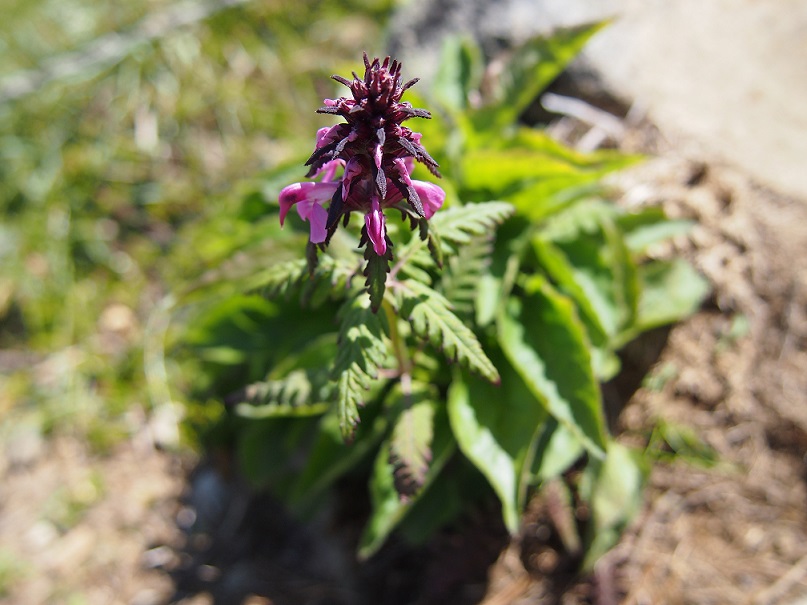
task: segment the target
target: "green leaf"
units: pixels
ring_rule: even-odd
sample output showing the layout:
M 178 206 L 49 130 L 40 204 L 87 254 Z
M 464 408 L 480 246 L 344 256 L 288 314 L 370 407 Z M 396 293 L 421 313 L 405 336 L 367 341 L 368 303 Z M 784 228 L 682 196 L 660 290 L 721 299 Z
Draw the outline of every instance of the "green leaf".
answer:
M 295 294 L 300 295 L 302 303 L 317 306 L 326 300 L 345 296 L 348 292 L 347 284 L 357 268 L 327 255 L 321 255 L 315 270 L 311 273 L 308 259 L 298 259 L 272 265 L 253 276 L 248 285 L 248 290 L 260 290 L 268 298 L 288 298 Z
M 395 485 L 400 497 L 412 497 L 421 489 L 424 483 L 431 459 L 431 447 L 432 443 L 436 393 L 430 385 L 412 383 L 410 393 L 403 393 L 399 384 L 387 400 L 389 405 L 397 398 L 404 407 L 397 420 L 390 437 L 390 462 L 395 470 Z
M 692 220 L 669 220 L 661 208 L 654 207 L 644 209 L 639 212 L 625 214 L 619 217 L 617 223 L 620 229 L 624 234 L 626 244 L 631 253 L 638 254 L 645 252 L 651 245 L 679 235 L 683 235 L 689 232 L 694 224 Z
M 684 259 L 676 259 L 669 261 L 654 261 L 639 267 L 639 279 L 641 286 L 641 294 L 636 323 L 636 333 L 659 326 L 679 321 L 695 312 L 709 293 L 710 287 L 707 281 Z
M 434 481 L 454 451 L 456 444 L 452 437 L 444 409 L 440 407 L 435 409 L 432 448 L 432 459 L 425 477 L 423 487 L 411 497 L 402 499 L 397 491 L 395 481 L 395 469 L 390 462 L 390 441 L 385 442 L 378 452 L 370 482 L 370 492 L 372 507 L 372 513 L 360 540 L 358 555 L 363 559 L 370 557 L 380 548 L 389 535 L 407 514 L 412 507 L 428 490 L 429 485 Z
M 355 440 L 350 444 L 346 444 L 341 431 L 338 412 L 334 411 L 321 417 L 316 437 L 306 455 L 304 468 L 297 473 L 295 480 L 288 493 L 290 505 L 297 511 L 309 512 L 319 504 L 322 493 L 340 477 L 354 468 L 372 452 L 388 427 L 387 416 L 382 413 L 373 418 L 365 419 L 358 428 Z
M 500 198 L 513 190 L 514 185 L 524 186 L 533 183 L 543 183 L 550 179 L 562 179 L 564 188 L 585 184 L 598 179 L 608 172 L 595 167 L 588 169 L 569 163 L 567 159 L 555 157 L 542 152 L 515 148 L 498 150 L 486 148 L 467 151 L 462 160 L 463 186 L 472 190 L 483 190 L 496 197 Z
M 358 408 L 365 403 L 365 394 L 378 374 L 378 370 L 386 360 L 389 342 L 387 336 L 389 330 L 385 314 L 376 314 L 369 308 L 369 301 L 362 296 L 353 298 L 345 303 L 340 310 L 341 323 L 338 341 L 338 351 L 331 376 L 337 381 L 337 401 L 342 434 L 345 439 L 351 439 L 359 421 Z
M 430 228 L 438 231 L 445 254 L 452 254 L 455 250 L 446 244 L 460 245 L 467 244 L 475 235 L 492 234 L 496 227 L 513 214 L 514 208 L 509 203 L 492 201 L 483 203 L 455 206 L 439 212 L 430 220 Z
M 236 451 L 240 467 L 247 479 L 255 486 L 271 486 L 282 494 L 296 475 L 296 471 L 289 462 L 293 459 L 293 453 L 301 447 L 312 425 L 318 420 L 314 418 L 275 417 L 259 420 L 250 420 L 237 434 Z
M 579 439 L 564 425 L 559 423 L 554 418 L 547 421 L 543 426 L 537 442 L 533 465 L 533 482 L 541 483 L 553 478 L 557 477 L 563 473 L 583 455 L 585 451 Z
M 486 355 L 476 336 L 450 309 L 450 302 L 440 294 L 422 283 L 410 280 L 395 283 L 395 307 L 399 314 L 410 322 L 414 333 L 442 351 L 451 361 L 456 360 L 473 371 L 477 372 L 492 382 L 499 381 L 499 375 L 495 367 Z
M 595 456 L 602 456 L 605 445 L 605 427 L 599 386 L 593 373 L 591 357 L 584 327 L 578 317 L 570 300 L 556 292 L 548 283 L 537 277 L 531 281 L 522 300 L 511 298 L 506 313 L 499 314 L 498 323 L 500 344 L 508 359 L 536 397 L 544 403 L 548 412 L 562 424 Z
M 615 348 L 625 342 L 619 334 L 634 323 L 637 314 L 639 295 L 639 287 L 636 265 L 615 222 L 617 214 L 616 209 L 602 202 L 582 203 L 550 220 L 542 234 L 544 241 L 551 241 L 555 250 L 555 260 L 560 262 L 558 251 L 566 258 L 565 269 L 570 270 L 571 275 L 562 275 L 559 262 L 550 266 L 557 271 L 553 276 L 582 305 L 581 309 L 591 328 L 600 328 L 608 337 L 610 347 Z M 597 331 L 592 333 L 594 342 L 598 345 Z M 544 260 L 550 260 L 546 254 Z
M 647 462 L 639 452 L 615 442 L 610 442 L 605 460 L 592 460 L 586 472 L 593 477 L 590 501 L 592 520 L 589 533 L 589 544 L 583 566 L 587 570 L 592 569 L 597 560 L 617 543 L 622 532 L 627 525 L 641 509 L 643 489 L 649 472 Z
M 553 34 L 551 38 L 535 38 L 527 42 L 515 51 L 514 55 L 505 67 L 494 90 L 494 102 L 479 112 L 474 118 L 480 129 L 498 129 L 513 124 L 521 113 L 563 70 L 566 66 L 580 51 L 593 34 L 600 30 L 605 24 L 594 24 L 558 31 Z
M 456 36 L 449 36 L 443 42 L 438 70 L 432 88 L 435 100 L 451 111 L 461 111 L 467 108 L 469 94 L 477 89 L 481 81 L 483 69 L 481 50 L 471 38 Z
M 608 335 L 603 325 L 599 314 L 593 305 L 586 291 L 578 281 L 575 270 L 562 250 L 539 235 L 532 240 L 533 250 L 542 268 L 563 294 L 567 295 L 574 301 L 587 328 L 590 340 L 596 345 L 601 345 L 607 341 Z
M 509 368 L 501 386 L 497 387 L 473 377 L 465 379 L 456 371 L 448 393 L 448 411 L 452 429 L 462 452 L 484 475 L 501 501 L 504 522 L 509 531 L 515 533 L 518 529 L 520 512 L 524 499 L 526 486 L 529 482 L 529 468 L 531 464 L 532 442 L 546 415 L 541 404 L 528 390 L 519 376 Z M 501 366 L 504 373 L 506 362 Z
M 480 285 L 489 274 L 489 268 L 493 251 L 493 237 L 486 235 L 474 237 L 467 245 L 461 247 L 455 256 L 451 256 L 443 272 L 439 286 L 441 291 L 450 302 L 458 315 L 464 319 L 473 317 L 477 295 Z
M 243 417 L 255 419 L 283 416 L 307 416 L 321 414 L 328 410 L 330 404 L 318 398 L 322 394 L 317 392 L 316 383 L 322 383 L 320 376 L 324 371 L 299 369 L 291 372 L 282 379 L 253 383 L 229 399 L 233 402 L 237 402 L 236 413 Z
M 392 250 L 388 247 L 384 255 L 378 255 L 373 248 L 369 240 L 365 248 L 365 252 L 364 256 L 367 262 L 365 267 L 364 274 L 367 278 L 365 283 L 370 299 L 371 309 L 374 313 L 378 311 L 382 302 L 386 284 L 387 275 L 390 270 L 390 260 L 392 256 Z

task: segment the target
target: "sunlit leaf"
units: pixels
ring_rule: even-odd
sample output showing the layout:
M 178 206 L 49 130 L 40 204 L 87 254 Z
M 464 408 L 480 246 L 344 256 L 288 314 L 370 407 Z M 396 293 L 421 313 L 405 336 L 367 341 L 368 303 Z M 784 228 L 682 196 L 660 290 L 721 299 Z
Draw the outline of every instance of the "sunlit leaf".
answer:
M 637 320 L 637 330 L 642 331 L 677 321 L 690 315 L 697 310 L 710 291 L 710 285 L 689 263 L 682 259 L 675 259 L 670 261 L 654 261 L 639 267 L 639 278 L 641 289 Z
M 504 522 L 510 532 L 517 531 L 531 464 L 532 444 L 546 416 L 541 404 L 529 391 L 518 376 L 509 369 L 501 386 L 495 386 L 473 377 L 464 378 L 457 371 L 448 392 L 448 410 L 452 429 L 462 452 L 485 476 L 501 501 Z
M 423 284 L 410 280 L 397 283 L 395 290 L 395 303 L 399 314 L 410 322 L 413 332 L 439 349 L 451 360 L 455 360 L 493 382 L 497 382 L 499 378 L 498 371 L 487 356 L 473 331 L 460 320 L 451 310 L 451 304 L 445 297 Z
M 338 352 L 332 371 L 332 376 L 337 382 L 337 400 L 341 431 L 345 439 L 351 439 L 359 422 L 358 408 L 366 402 L 366 395 L 372 381 L 377 378 L 379 368 L 386 361 L 388 347 L 386 315 L 374 313 L 369 306 L 369 301 L 363 295 L 348 301 L 340 311 L 341 323 L 338 344 Z
M 595 456 L 603 455 L 605 443 L 605 427 L 599 386 L 594 375 L 585 330 L 575 312 L 571 301 L 558 293 L 545 282 L 534 277 L 523 300 L 511 299 L 506 311 L 498 319 L 500 344 L 510 362 L 536 397 L 545 405 L 550 414 L 566 427 Z
M 545 423 L 537 439 L 533 465 L 533 480 L 540 483 L 561 475 L 584 454 L 585 450 L 580 442 L 568 428 L 553 418 Z
M 498 78 L 498 84 L 495 88 L 493 102 L 487 107 L 480 111 L 474 120 L 483 128 L 500 128 L 513 124 L 521 113 L 563 70 L 570 61 L 576 56 L 586 43 L 605 24 L 594 24 L 554 32 L 550 38 L 533 38 L 517 49 Z

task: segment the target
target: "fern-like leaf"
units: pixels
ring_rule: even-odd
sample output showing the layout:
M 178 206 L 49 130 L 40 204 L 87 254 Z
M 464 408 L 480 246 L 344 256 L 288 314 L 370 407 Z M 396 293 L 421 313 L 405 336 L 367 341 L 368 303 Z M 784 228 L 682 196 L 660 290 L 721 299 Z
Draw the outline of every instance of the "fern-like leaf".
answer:
M 429 402 L 421 402 L 404 410 L 399 417 L 390 439 L 390 463 L 394 469 L 395 486 L 401 498 L 412 498 L 423 486 L 432 456 L 431 443 L 433 436 L 434 405 Z
M 347 293 L 351 277 L 356 273 L 356 267 L 323 254 L 314 267 L 308 259 L 298 259 L 270 266 L 266 270 L 255 276 L 250 285 L 252 290 L 260 290 L 268 298 L 289 298 L 295 294 L 300 296 L 302 304 L 316 306 L 330 298 L 336 298 Z
M 413 332 L 420 337 L 441 349 L 450 360 L 458 361 L 471 370 L 477 372 L 492 382 L 498 383 L 500 379 L 497 369 L 486 355 L 474 333 L 451 310 L 451 304 L 445 297 L 429 287 L 417 281 L 405 280 L 396 284 L 395 301 L 399 314 L 410 322 Z
M 508 203 L 504 202 L 491 201 L 482 203 L 457 206 L 438 212 L 431 220 L 430 231 L 435 230 L 439 235 L 439 243 L 442 247 L 444 254 L 452 254 L 458 245 L 467 244 L 473 236 L 491 234 L 495 228 L 514 213 L 514 207 Z
M 337 382 L 337 394 L 340 425 L 343 437 L 348 440 L 352 438 L 359 420 L 358 408 L 365 403 L 365 395 L 373 380 L 377 378 L 379 369 L 385 362 L 388 350 L 388 327 L 385 314 L 376 314 L 370 308 L 368 299 L 364 295 L 347 300 L 340 310 L 341 324 L 338 342 L 338 350 L 331 377 Z
M 436 390 L 432 385 L 415 382 L 410 385 L 407 393 L 399 383 L 392 391 L 386 401 L 389 406 L 403 408 L 395 423 L 390 439 L 389 461 L 394 470 L 394 480 L 396 489 L 402 499 L 410 498 L 418 493 L 424 484 L 432 457 L 432 442 L 434 430 L 434 422 Z
M 236 414 L 249 418 L 259 418 L 318 415 L 325 412 L 329 407 L 327 400 L 328 393 L 324 386 L 327 378 L 321 370 L 307 370 L 298 369 L 291 372 L 282 379 L 254 383 L 227 397 L 226 404 L 236 404 Z
M 452 303 L 454 311 L 464 319 L 473 316 L 474 307 L 480 282 L 483 276 L 488 273 L 493 246 L 493 238 L 487 235 L 473 237 L 468 244 L 459 248 L 456 255 L 450 257 L 440 283 L 440 292 Z
M 392 255 L 390 247 L 388 247 L 384 255 L 380 255 L 376 254 L 369 242 L 365 249 L 365 258 L 367 262 L 364 272 L 366 279 L 365 283 L 370 299 L 370 305 L 371 309 L 375 314 L 378 310 L 383 300 L 387 276 L 390 270 L 390 262 Z

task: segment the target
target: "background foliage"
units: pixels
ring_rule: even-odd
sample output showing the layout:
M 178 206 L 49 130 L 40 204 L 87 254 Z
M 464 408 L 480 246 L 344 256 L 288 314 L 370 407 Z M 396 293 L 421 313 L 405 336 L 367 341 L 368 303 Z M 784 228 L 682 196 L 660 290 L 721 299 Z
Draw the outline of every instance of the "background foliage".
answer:
M 0 263 L 0 347 L 2 355 L 0 410 L 13 419 L 1 430 L 76 431 L 104 448 L 133 429 L 127 418 L 151 407 L 144 383 L 141 343 L 147 336 L 147 319 L 165 293 L 218 265 L 234 249 L 264 236 L 248 227 L 258 207 L 263 212 L 262 172 L 304 152 L 318 116 L 299 107 L 315 107 L 331 90 L 327 77 L 367 49 L 377 48 L 390 2 L 137 2 L 36 2 L 6 2 L 0 32 Z

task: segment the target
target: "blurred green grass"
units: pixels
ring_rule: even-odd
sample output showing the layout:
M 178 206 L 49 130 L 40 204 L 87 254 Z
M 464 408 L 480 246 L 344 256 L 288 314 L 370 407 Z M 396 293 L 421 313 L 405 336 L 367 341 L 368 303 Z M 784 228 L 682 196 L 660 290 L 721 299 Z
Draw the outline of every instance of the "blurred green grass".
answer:
M 338 88 L 327 76 L 358 68 L 362 50 L 380 54 L 384 24 L 393 6 L 392 0 L 330 2 L 322 1 L 171 2 L 167 0 L 112 2 L 76 0 L 6 0 L 0 34 L 0 387 L 1 441 L 13 440 L 19 431 L 77 434 L 102 451 L 134 431 L 149 407 L 144 378 L 142 345 L 148 317 L 164 295 L 218 264 L 244 236 L 243 225 L 273 210 L 262 192 L 261 175 L 305 156 L 323 119 L 313 111 Z

